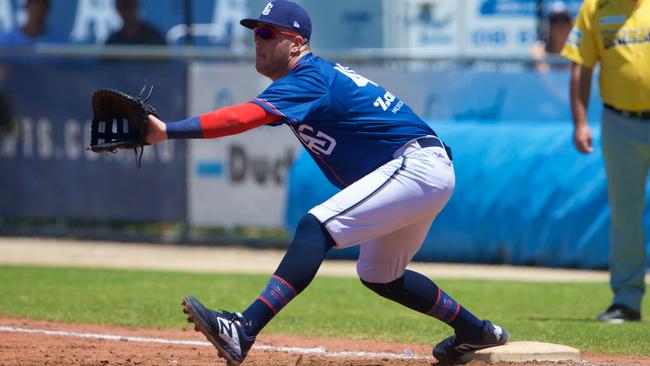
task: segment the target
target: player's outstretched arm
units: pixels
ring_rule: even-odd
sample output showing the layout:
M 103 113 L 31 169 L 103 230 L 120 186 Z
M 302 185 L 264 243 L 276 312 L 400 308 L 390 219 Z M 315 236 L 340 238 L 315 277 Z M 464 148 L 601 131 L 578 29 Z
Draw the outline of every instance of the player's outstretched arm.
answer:
M 252 103 L 245 103 L 218 109 L 214 111 L 198 116 L 175 122 L 166 123 L 152 116 L 149 119 L 149 131 L 145 139 L 149 143 L 154 143 L 164 139 L 213 138 L 221 137 L 236 134 L 264 125 L 277 121 L 282 118 L 268 112 L 263 108 L 256 104 Z

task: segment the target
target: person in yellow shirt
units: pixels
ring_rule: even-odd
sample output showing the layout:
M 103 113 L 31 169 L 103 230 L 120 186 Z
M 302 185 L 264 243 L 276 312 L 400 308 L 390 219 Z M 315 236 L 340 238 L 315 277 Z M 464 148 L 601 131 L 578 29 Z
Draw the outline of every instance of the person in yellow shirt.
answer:
M 598 316 L 598 320 L 614 323 L 629 321 L 641 321 L 641 304 L 645 289 L 644 277 L 648 267 L 642 220 L 644 210 L 646 177 L 650 166 L 650 0 L 585 0 L 577 16 L 575 24 L 562 51 L 562 55 L 572 61 L 570 95 L 574 127 L 573 141 L 578 151 L 590 154 L 593 150 L 592 134 L 588 123 L 586 110 L 591 89 L 592 71 L 599 64 L 599 83 L 601 98 L 604 105 L 601 121 L 601 142 L 607 177 L 609 206 L 611 211 L 610 252 L 610 284 L 614 295 L 611 306 Z

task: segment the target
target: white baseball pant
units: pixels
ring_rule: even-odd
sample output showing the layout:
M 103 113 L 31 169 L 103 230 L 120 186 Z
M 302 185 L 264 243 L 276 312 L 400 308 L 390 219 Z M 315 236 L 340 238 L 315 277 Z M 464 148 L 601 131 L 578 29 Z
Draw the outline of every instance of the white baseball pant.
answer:
M 433 221 L 449 200 L 455 185 L 455 177 L 453 165 L 444 148 L 435 146 L 422 148 L 415 139 L 396 151 L 391 160 L 314 208 L 309 211 L 324 225 L 335 241 L 338 249 L 360 244 L 360 253 L 357 265 L 357 273 L 364 281 L 378 283 L 388 283 L 402 276 L 407 266 L 421 246 Z

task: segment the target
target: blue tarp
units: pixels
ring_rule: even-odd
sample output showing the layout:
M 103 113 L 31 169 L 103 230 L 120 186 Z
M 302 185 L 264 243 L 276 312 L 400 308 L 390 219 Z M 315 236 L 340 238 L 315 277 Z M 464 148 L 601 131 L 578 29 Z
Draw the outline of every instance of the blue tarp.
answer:
M 456 189 L 449 203 L 434 223 L 415 260 L 484 263 L 500 263 L 557 267 L 606 268 L 609 254 L 609 212 L 606 193 L 606 178 L 599 142 L 600 128 L 592 126 L 596 146 L 593 154 L 585 155 L 576 152 L 572 142 L 572 126 L 570 122 L 541 124 L 537 123 L 510 123 L 486 124 L 482 122 L 436 122 L 430 123 L 437 132 L 453 149 L 456 175 Z M 323 176 L 308 155 L 303 153 L 290 171 L 286 222 L 289 229 L 294 230 L 299 219 L 312 207 L 325 200 L 337 191 Z M 332 251 L 333 257 L 354 257 L 357 250 Z M 649 220 L 644 220 L 647 229 Z

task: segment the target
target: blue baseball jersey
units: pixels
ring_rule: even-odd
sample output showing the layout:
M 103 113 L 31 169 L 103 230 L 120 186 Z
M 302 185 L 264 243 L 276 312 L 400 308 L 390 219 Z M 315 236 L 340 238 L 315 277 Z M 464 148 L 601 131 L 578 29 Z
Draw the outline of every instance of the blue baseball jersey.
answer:
M 341 65 L 327 61 L 310 53 L 301 58 L 287 76 L 275 81 L 253 101 L 272 114 L 284 117 L 274 125 L 287 124 L 305 147 L 331 183 L 340 188 L 346 187 L 390 160 L 396 150 L 412 139 L 427 135 L 435 135 L 434 131 L 398 98 L 374 82 Z

